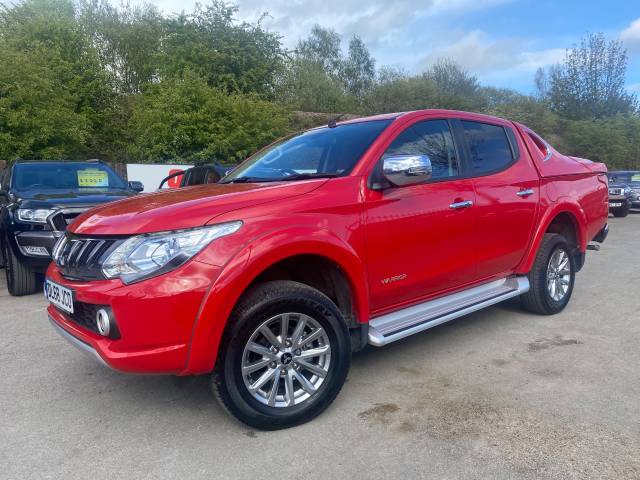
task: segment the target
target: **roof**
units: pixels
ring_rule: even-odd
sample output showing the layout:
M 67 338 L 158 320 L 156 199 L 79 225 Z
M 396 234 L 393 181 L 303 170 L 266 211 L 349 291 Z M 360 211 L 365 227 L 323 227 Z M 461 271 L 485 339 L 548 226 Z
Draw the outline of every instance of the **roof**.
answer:
M 449 115 L 454 114 L 464 115 L 466 116 L 471 115 L 477 118 L 483 118 L 487 120 L 494 120 L 505 121 L 506 119 L 489 115 L 479 113 L 463 111 L 442 109 L 423 109 L 419 110 L 402 112 L 388 113 L 370 116 L 355 118 L 339 122 L 337 125 L 353 123 L 357 123 L 365 121 L 384 120 L 394 120 L 401 117 L 408 116 L 418 116 L 426 114 L 436 115 L 441 114 Z

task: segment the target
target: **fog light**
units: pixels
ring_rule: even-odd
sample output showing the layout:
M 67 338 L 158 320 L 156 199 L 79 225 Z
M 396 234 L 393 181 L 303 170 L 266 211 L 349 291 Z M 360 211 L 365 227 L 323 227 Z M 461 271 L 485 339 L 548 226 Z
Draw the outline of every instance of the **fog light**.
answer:
M 104 309 L 99 309 L 96 314 L 96 318 L 97 326 L 98 330 L 101 335 L 106 337 L 109 336 L 110 330 L 111 330 L 110 319 L 109 313 Z
M 47 251 L 46 247 L 36 246 L 24 246 L 23 249 L 26 254 L 36 256 L 49 256 L 49 252 Z

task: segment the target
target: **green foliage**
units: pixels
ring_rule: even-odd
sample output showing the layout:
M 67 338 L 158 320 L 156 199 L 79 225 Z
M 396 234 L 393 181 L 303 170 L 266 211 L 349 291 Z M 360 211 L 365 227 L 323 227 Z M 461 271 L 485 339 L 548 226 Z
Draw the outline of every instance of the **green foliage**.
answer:
M 238 8 L 217 0 L 213 0 L 211 4 L 203 8 L 197 4 L 194 12 L 190 14 L 182 14 L 166 20 L 166 34 L 163 39 L 160 73 L 161 77 L 179 77 L 188 70 L 198 73 L 211 86 L 230 92 L 256 93 L 264 95 L 271 95 L 276 76 L 283 70 L 284 51 L 281 45 L 279 36 L 263 29 L 260 24 L 236 23 L 233 17 Z
M 106 0 L 78 0 L 78 20 L 81 26 L 90 37 L 100 59 L 103 68 L 112 73 L 118 90 L 124 93 L 136 93 L 141 91 L 145 85 L 153 81 L 158 76 L 158 63 L 161 57 L 160 48 L 165 31 L 164 20 L 159 10 L 154 6 L 147 4 L 133 6 L 127 2 L 117 9 Z
M 607 42 L 602 33 L 588 35 L 582 39 L 580 45 L 568 50 L 563 64 L 554 67 L 550 70 L 548 79 L 544 78 L 541 73 L 537 73 L 536 80 L 538 88 L 544 91 L 552 109 L 567 118 L 579 120 L 586 119 L 598 119 L 622 113 L 634 112 L 637 108 L 636 98 L 625 90 L 625 82 L 628 58 L 627 53 L 621 41 L 614 40 Z
M 74 3 L 63 0 L 31 0 L 13 7 L 0 7 L 0 136 L 9 140 L 0 147 L 0 154 L 9 159 L 22 158 L 41 158 L 80 157 L 87 152 L 91 137 L 103 128 L 105 120 L 104 111 L 112 103 L 113 95 L 109 75 L 101 68 L 96 52 L 87 36 L 75 21 Z
M 279 99 L 293 109 L 311 112 L 327 112 L 331 113 L 355 111 L 359 109 L 357 101 L 354 97 L 347 95 L 339 81 L 324 71 L 321 64 L 304 59 L 295 59 L 289 62 L 288 74 L 283 77 L 279 90 Z
M 611 170 L 618 169 L 640 169 L 640 118 L 623 114 L 612 117 L 591 121 L 587 120 L 567 121 L 564 126 L 562 138 L 564 151 L 568 154 L 606 163 Z
M 365 108 L 368 113 L 385 113 L 414 110 L 434 107 L 437 94 L 437 87 L 432 81 L 424 76 L 410 76 L 398 70 L 384 69 L 380 72 L 378 82 L 364 99 Z
M 259 99 L 256 95 L 228 94 L 207 84 L 206 80 L 187 70 L 181 79 L 169 79 L 149 86 L 133 106 L 130 128 L 134 140 L 129 149 L 129 155 L 132 160 L 148 162 L 183 160 L 198 163 L 204 163 L 214 160 L 227 164 L 233 164 L 245 158 L 260 147 L 283 135 L 287 127 L 287 114 L 282 108 L 272 103 Z

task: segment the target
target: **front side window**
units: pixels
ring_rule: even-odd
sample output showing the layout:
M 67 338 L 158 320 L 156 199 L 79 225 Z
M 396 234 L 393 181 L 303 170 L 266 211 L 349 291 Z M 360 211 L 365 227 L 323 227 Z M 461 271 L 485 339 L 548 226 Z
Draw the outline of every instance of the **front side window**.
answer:
M 319 176 L 338 176 L 347 175 L 372 143 L 390 123 L 390 120 L 374 120 L 342 124 L 332 127 L 326 127 L 303 132 L 285 139 L 257 153 L 248 159 L 223 179 L 222 183 L 245 181 L 277 181 Z
M 417 123 L 404 130 L 393 142 L 384 153 L 383 158 L 401 155 L 424 155 L 430 158 L 432 166 L 432 179 L 438 179 L 459 176 L 459 165 L 452 135 L 447 120 L 430 120 Z
M 477 122 L 469 121 L 461 121 L 465 138 L 470 151 L 472 174 L 479 175 L 497 171 L 504 169 L 514 161 L 513 151 L 504 128 L 500 126 Z

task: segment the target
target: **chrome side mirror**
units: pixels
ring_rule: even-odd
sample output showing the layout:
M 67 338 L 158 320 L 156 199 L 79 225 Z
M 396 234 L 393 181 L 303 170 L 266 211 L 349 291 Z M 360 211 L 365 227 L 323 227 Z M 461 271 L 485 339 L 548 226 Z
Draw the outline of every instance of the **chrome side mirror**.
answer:
M 383 175 L 385 179 L 393 185 L 398 187 L 414 185 L 426 182 L 432 178 L 432 167 L 430 159 L 427 155 L 397 155 L 388 157 L 383 159 Z

